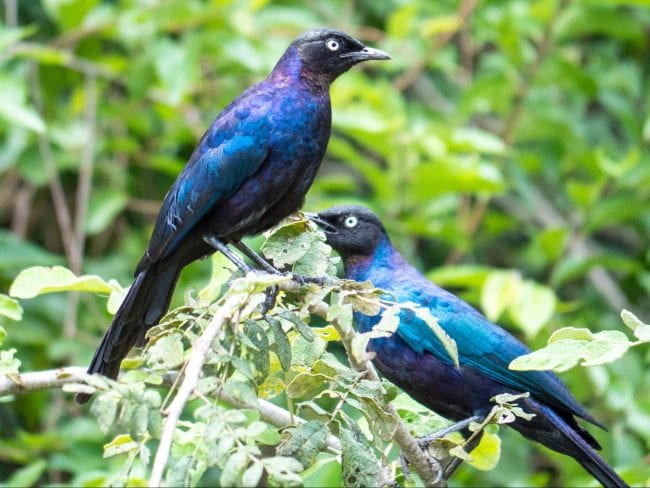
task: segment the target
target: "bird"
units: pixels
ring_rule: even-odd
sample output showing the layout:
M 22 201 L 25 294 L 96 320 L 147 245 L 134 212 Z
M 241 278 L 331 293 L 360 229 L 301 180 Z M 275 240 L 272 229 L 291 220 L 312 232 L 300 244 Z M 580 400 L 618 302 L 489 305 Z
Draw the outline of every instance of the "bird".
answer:
M 386 293 L 385 299 L 399 303 L 413 303 L 430 311 L 441 327 L 457 344 L 459 366 L 456 365 L 430 327 L 409 310 L 401 310 L 397 330 L 392 336 L 371 339 L 367 349 L 374 354 L 373 363 L 384 376 L 420 403 L 444 417 L 457 422 L 476 416 L 484 418 L 495 404 L 490 399 L 501 393 L 519 394 L 529 392 L 530 396 L 519 400 L 520 407 L 535 416 L 529 421 L 519 418 L 509 425 L 529 439 L 536 441 L 553 450 L 572 457 L 604 486 L 628 486 L 596 452 L 600 447 L 595 438 L 575 421 L 577 417 L 604 429 L 575 398 L 557 375 L 548 371 L 513 371 L 507 367 L 514 358 L 531 352 L 526 346 L 504 329 L 490 321 L 465 301 L 431 282 L 406 260 L 393 245 L 382 222 L 370 209 L 357 205 L 338 205 L 309 217 L 323 230 L 327 242 L 342 258 L 345 278 L 361 282 L 368 281 Z M 355 311 L 354 318 L 359 333 L 368 332 L 379 322 L 381 315 L 371 316 Z
M 240 241 L 243 237 L 263 232 L 300 208 L 323 159 L 331 132 L 330 86 L 335 79 L 355 65 L 364 61 L 391 59 L 387 53 L 367 46 L 344 32 L 335 29 L 321 28 L 304 32 L 293 40 L 266 79 L 250 87 L 219 113 L 198 143 L 190 158 L 164 198 L 146 251 L 135 270 L 133 282 L 94 355 L 88 369 L 89 374 L 98 373 L 113 379 L 117 378 L 122 360 L 133 346 L 143 344 L 147 330 L 159 322 L 168 309 L 174 288 L 183 267 L 218 250 L 240 266 L 244 262 L 226 246 L 231 243 L 261 266 L 266 264 Z M 75 398 L 79 404 L 89 401 L 89 395 L 81 393 Z

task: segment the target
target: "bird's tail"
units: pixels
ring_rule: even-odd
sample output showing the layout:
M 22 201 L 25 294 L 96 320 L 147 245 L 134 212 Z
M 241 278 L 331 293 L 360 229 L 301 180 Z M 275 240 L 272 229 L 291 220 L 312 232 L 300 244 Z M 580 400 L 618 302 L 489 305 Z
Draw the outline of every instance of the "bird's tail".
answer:
M 577 425 L 573 426 L 548 407 L 544 407 L 545 415 L 562 435 L 559 440 L 557 435 L 552 443 L 542 442 L 549 447 L 572 457 L 581 464 L 583 468 L 587 471 L 606 488 L 615 487 L 628 487 L 627 483 L 622 479 L 606 461 L 599 456 L 588 440 L 597 446 L 597 444 L 588 432 L 584 431 Z
M 167 310 L 180 272 L 181 267 L 176 263 L 163 263 L 153 263 L 139 272 L 136 277 L 114 318 L 111 325 L 105 334 L 100 345 L 96 350 L 87 371 L 90 374 L 101 374 L 109 378 L 116 379 L 119 373 L 121 362 L 134 345 L 143 343 L 147 330 L 157 323 Z M 91 395 L 83 393 L 78 393 L 75 398 L 78 404 L 83 404 L 87 402 Z

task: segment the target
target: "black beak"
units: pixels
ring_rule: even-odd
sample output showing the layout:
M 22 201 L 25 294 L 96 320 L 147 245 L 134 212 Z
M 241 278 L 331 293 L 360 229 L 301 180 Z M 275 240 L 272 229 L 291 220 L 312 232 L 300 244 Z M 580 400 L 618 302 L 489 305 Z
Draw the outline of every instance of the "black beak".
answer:
M 330 234 L 338 234 L 338 229 L 334 226 L 325 220 L 317 213 L 304 212 L 304 214 L 307 218 L 313 222 L 324 232 Z
M 378 49 L 367 47 L 364 46 L 361 50 L 343 54 L 339 57 L 344 58 L 350 58 L 356 62 L 360 62 L 368 60 L 386 60 L 391 59 L 390 55 L 387 53 Z

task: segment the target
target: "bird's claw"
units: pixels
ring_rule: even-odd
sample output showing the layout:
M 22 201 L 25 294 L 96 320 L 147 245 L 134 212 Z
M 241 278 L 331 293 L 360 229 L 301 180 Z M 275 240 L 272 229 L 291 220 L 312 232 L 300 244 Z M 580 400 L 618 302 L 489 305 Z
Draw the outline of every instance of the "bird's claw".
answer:
M 262 301 L 261 312 L 263 317 L 266 318 L 267 313 L 275 307 L 276 302 L 279 291 L 279 287 L 276 285 L 267 288 L 265 292 L 265 299 L 263 303 Z

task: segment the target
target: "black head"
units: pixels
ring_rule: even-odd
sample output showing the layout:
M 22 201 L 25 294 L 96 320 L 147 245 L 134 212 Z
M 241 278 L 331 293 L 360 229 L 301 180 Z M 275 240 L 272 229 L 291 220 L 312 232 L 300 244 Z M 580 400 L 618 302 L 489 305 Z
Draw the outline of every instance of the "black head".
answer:
M 377 216 L 367 208 L 359 205 L 338 205 L 317 214 L 308 214 L 309 218 L 317 224 L 326 235 L 327 243 L 333 247 L 343 257 L 372 255 L 380 242 L 388 238 L 384 226 Z
M 327 29 L 315 29 L 303 33 L 294 40 L 291 46 L 296 49 L 301 59 L 303 70 L 308 74 L 330 82 L 356 64 L 369 60 L 382 60 L 391 59 L 388 54 L 380 50 L 367 47 L 359 41 L 339 30 Z

